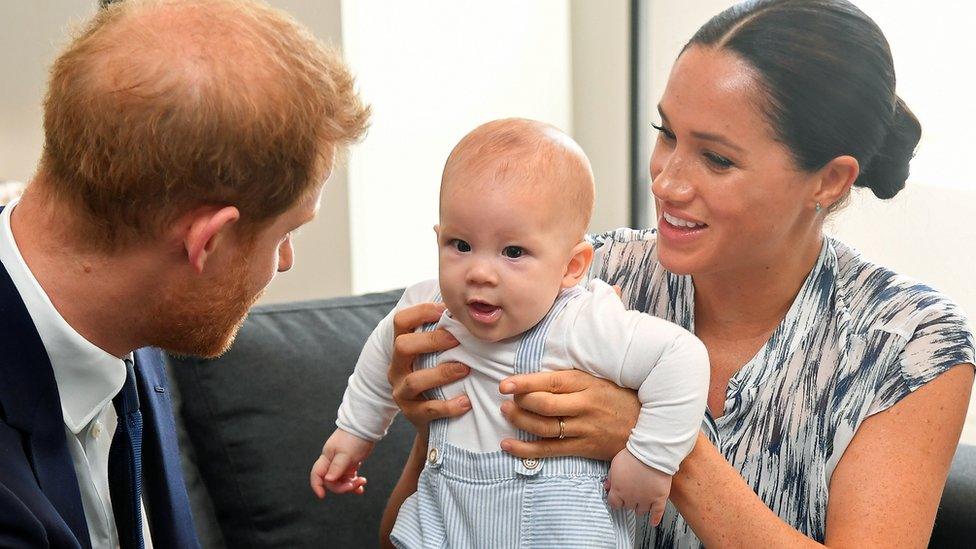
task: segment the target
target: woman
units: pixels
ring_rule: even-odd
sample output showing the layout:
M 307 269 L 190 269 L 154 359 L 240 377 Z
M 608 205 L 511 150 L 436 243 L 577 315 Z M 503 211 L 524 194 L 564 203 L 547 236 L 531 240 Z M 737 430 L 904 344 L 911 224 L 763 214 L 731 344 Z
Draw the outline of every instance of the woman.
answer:
M 956 306 L 937 292 L 867 261 L 854 250 L 822 234 L 824 219 L 843 205 L 852 186 L 869 188 L 880 198 L 891 198 L 903 187 L 921 126 L 896 93 L 893 66 L 886 40 L 874 22 L 845 0 L 763 0 L 743 3 L 716 16 L 696 33 L 676 62 L 659 106 L 661 124 L 650 166 L 658 218 L 658 231 L 621 230 L 595 239 L 594 275 L 620 287 L 625 304 L 691 328 L 707 346 L 711 360 L 710 421 L 673 481 L 672 508 L 659 529 L 645 533 L 643 544 L 654 546 L 780 546 L 794 545 L 925 546 L 962 426 L 974 376 L 973 338 Z M 502 448 L 521 458 L 573 454 L 606 460 L 623 446 L 638 409 L 632 394 L 578 371 L 511 377 L 499 389 L 516 397 L 503 411 L 516 427 L 545 438 L 535 442 L 503 440 Z M 454 345 L 445 333 L 413 334 L 414 327 L 436 318 L 438 306 L 426 305 L 401 312 L 391 377 L 399 404 L 421 433 L 385 520 L 388 526 L 422 469 L 427 421 L 466 412 L 463 398 L 447 402 L 422 400 L 422 391 L 466 375 L 464 366 L 451 364 L 409 374 L 413 356 Z

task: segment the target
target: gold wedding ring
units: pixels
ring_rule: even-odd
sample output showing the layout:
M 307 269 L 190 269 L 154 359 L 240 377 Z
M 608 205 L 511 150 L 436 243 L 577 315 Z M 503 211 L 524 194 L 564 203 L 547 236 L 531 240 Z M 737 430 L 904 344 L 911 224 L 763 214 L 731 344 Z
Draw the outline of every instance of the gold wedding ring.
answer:
M 559 418 L 559 432 L 558 439 L 564 439 L 565 437 L 565 423 L 564 418 Z

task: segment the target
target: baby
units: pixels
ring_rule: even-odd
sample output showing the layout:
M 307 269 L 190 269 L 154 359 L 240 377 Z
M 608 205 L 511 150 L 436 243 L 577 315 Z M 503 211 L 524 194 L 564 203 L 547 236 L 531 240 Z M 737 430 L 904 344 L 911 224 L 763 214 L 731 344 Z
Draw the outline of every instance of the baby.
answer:
M 393 316 L 397 310 L 419 303 L 443 301 L 447 309 L 435 327 L 447 329 L 461 343 L 457 348 L 418 358 L 415 368 L 433 367 L 442 362 L 462 362 L 471 368 L 470 376 L 437 390 L 431 397 L 451 399 L 466 393 L 472 409 L 460 417 L 434 421 L 430 427 L 428 459 L 416 492 L 402 504 L 391 538 L 397 547 L 504 547 L 544 545 L 632 547 L 636 515 L 647 513 L 655 526 L 663 514 L 673 475 L 694 444 L 705 410 L 709 376 L 708 358 L 703 344 L 683 328 L 651 316 L 626 309 L 612 287 L 597 279 L 582 287 L 595 251 L 583 237 L 593 209 L 594 185 L 589 162 L 578 144 L 554 127 L 527 119 L 507 119 L 486 123 L 465 136 L 448 157 L 440 188 L 440 222 L 435 228 L 439 250 L 439 279 L 408 287 L 394 310 L 382 320 L 367 341 L 339 409 L 337 426 L 310 472 L 314 493 L 363 491 L 356 472 L 377 441 L 384 436 L 397 411 L 386 374 L 393 348 Z M 643 409 L 627 444 L 610 463 L 580 458 L 519 459 L 499 450 L 502 439 L 529 436 L 516 430 L 502 417 L 499 382 L 515 374 L 576 368 L 637 390 Z M 560 437 L 566 435 L 565 421 L 559 420 Z

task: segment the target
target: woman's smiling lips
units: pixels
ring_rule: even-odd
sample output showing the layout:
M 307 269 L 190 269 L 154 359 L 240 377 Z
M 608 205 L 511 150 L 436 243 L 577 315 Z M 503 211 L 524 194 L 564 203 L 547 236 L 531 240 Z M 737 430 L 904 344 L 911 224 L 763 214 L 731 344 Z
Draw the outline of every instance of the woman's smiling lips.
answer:
M 479 300 L 470 300 L 467 304 L 469 314 L 471 318 L 477 322 L 484 324 L 494 324 L 500 317 L 502 308 Z
M 695 240 L 708 228 L 707 224 L 696 220 L 684 214 L 662 210 L 658 225 L 659 234 L 664 238 L 675 243 L 687 244 Z

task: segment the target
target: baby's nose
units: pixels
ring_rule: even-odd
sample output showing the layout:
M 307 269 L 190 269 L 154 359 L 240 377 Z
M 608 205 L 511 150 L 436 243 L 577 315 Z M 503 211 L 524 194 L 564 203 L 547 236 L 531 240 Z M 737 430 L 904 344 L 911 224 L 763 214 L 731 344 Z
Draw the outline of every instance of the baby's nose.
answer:
M 467 272 L 467 282 L 473 284 L 493 284 L 497 283 L 497 277 L 495 271 L 487 261 L 476 261 Z

